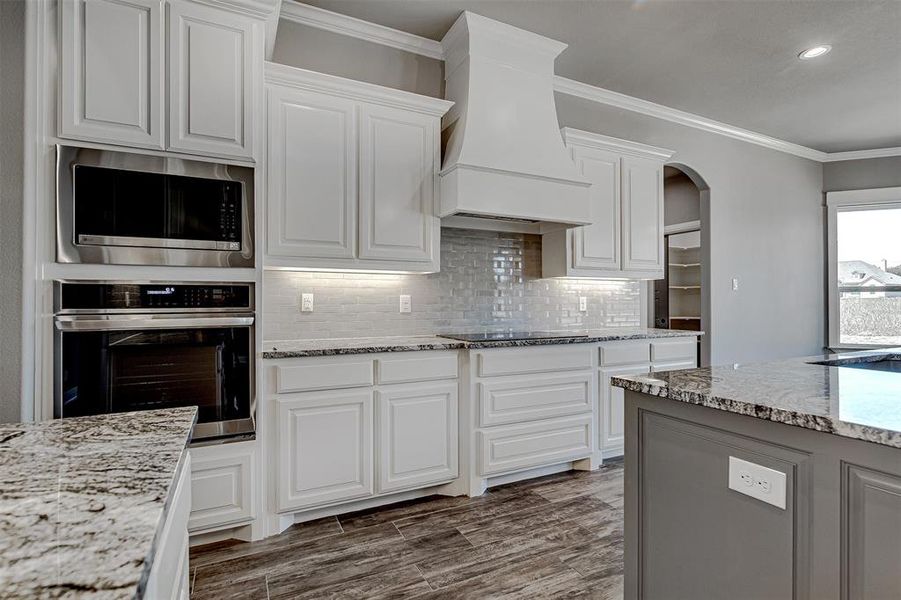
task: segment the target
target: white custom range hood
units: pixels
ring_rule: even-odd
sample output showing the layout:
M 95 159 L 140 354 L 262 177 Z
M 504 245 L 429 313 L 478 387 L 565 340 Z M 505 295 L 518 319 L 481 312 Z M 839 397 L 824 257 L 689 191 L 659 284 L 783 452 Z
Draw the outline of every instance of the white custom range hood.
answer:
M 590 223 L 589 182 L 581 177 L 564 144 L 559 129 L 553 92 L 554 59 L 566 48 L 565 44 L 465 11 L 442 39 L 445 56 L 446 98 L 456 103 L 443 119 L 444 158 L 440 180 L 440 215 L 445 225 L 541 232 Z

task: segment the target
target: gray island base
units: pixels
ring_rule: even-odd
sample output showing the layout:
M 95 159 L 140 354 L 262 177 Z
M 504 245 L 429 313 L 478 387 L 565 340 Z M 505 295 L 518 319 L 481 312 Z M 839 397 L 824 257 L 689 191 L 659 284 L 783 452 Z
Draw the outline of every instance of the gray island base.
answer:
M 901 395 L 878 373 L 869 382 L 856 371 L 851 377 L 856 386 L 839 385 L 844 369 L 807 363 L 813 358 L 744 368 L 720 367 L 615 379 L 612 384 L 625 388 L 625 599 L 742 599 L 889 600 L 901 598 L 901 449 L 897 448 Z M 730 488 L 730 467 L 737 458 L 785 475 L 784 509 Z M 868 416 L 866 424 L 842 422 L 844 416 L 862 414 L 858 407 L 849 413 L 842 405 L 860 402 L 862 394 L 879 407 L 880 417 Z M 819 393 L 805 387 L 804 382 L 818 382 Z M 797 372 L 796 386 L 784 374 Z M 784 375 L 774 382 L 768 371 Z M 885 403 L 894 403 L 895 410 L 884 410 Z M 789 412 L 797 419 L 783 421 Z M 825 356 L 834 362 L 845 357 Z

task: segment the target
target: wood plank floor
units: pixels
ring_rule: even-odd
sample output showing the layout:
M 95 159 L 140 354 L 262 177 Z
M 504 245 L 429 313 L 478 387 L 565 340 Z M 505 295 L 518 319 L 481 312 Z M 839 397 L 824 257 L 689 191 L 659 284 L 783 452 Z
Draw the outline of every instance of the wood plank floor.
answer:
M 211 599 L 342 598 L 389 599 L 579 598 L 604 600 L 622 598 L 623 520 L 622 462 L 612 462 L 595 472 L 569 472 L 493 488 L 480 498 L 433 497 L 295 525 L 278 536 L 251 543 L 231 541 L 191 548 L 192 599 Z

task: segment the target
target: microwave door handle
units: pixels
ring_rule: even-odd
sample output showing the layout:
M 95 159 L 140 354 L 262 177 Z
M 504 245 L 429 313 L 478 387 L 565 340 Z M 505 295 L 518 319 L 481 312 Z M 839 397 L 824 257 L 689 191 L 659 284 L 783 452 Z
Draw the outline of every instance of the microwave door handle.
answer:
M 249 326 L 254 324 L 254 317 L 179 317 L 157 318 L 122 318 L 108 319 L 79 316 L 62 315 L 55 318 L 55 327 L 61 331 L 114 331 L 146 329 L 219 328 Z

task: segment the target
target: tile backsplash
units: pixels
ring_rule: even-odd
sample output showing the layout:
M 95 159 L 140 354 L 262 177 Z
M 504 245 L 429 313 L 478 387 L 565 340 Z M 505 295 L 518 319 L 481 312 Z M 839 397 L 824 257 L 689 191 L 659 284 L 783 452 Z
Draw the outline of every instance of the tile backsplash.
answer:
M 451 332 L 474 332 L 505 329 L 525 331 L 640 325 L 640 283 L 632 281 L 541 278 L 541 237 L 536 235 L 443 228 L 441 243 L 441 272 L 427 275 L 367 274 L 320 272 L 266 271 L 264 275 L 264 339 L 271 340 L 432 334 Z M 314 293 L 314 311 L 301 313 L 300 306 L 301 293 Z M 399 312 L 399 294 L 412 295 L 412 313 L 404 314 Z M 588 298 L 588 312 L 579 312 L 579 296 Z

